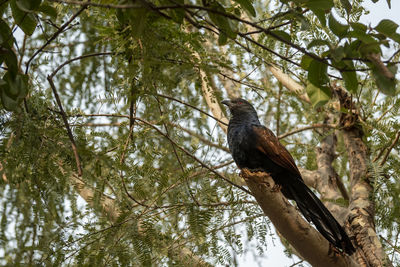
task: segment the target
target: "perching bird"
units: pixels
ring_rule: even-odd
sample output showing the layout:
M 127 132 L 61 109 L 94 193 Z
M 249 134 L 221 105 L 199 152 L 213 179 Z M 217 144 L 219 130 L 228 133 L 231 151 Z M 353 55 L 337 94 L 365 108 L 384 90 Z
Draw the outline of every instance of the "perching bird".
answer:
M 228 142 L 230 151 L 235 162 L 240 169 L 246 168 L 250 170 L 267 172 L 280 187 L 284 196 L 295 201 L 299 209 L 307 220 L 313 222 L 317 229 L 331 244 L 350 255 L 356 251 L 345 231 L 313 192 L 306 186 L 296 165 L 291 155 L 279 141 L 272 131 L 260 124 L 256 111 L 252 105 L 244 99 L 237 98 L 235 99 L 221 101 L 229 108 L 231 115 L 228 128 Z

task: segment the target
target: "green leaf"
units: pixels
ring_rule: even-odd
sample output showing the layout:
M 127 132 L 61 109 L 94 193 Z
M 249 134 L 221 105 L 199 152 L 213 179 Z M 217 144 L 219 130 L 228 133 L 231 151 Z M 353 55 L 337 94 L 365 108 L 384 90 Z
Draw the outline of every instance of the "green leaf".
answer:
M 329 82 L 329 78 L 327 74 L 327 64 L 323 63 L 323 62 L 312 59 L 309 66 L 308 71 L 308 81 L 318 87 L 322 86 Z
M 149 13 L 147 9 L 145 8 L 137 8 L 139 9 L 130 10 L 127 15 L 129 16 L 129 20 L 132 30 L 132 35 L 136 38 L 140 38 L 142 35 L 146 27 Z
M 309 27 L 311 26 L 309 21 L 306 17 L 301 14 L 299 14 L 295 17 L 300 21 L 301 25 L 301 30 L 303 31 L 305 31 L 311 28 Z
M 326 45 L 329 49 L 330 47 L 330 42 L 326 40 L 320 39 L 314 39 L 308 44 L 307 49 L 311 49 L 313 47 L 318 46 L 322 46 Z
M 28 90 L 28 75 L 19 74 L 15 76 L 7 72 L 4 76 L 0 83 L 1 101 L 5 109 L 9 111 L 15 111 L 19 109 L 19 105 L 27 94 Z
M 309 97 L 313 107 L 316 108 L 320 107 L 324 105 L 328 102 L 331 97 L 332 94 L 329 88 L 325 86 L 318 87 L 311 83 L 308 83 L 306 90 L 307 94 Z
M 310 0 L 306 2 L 305 5 L 306 6 L 311 9 L 318 9 L 326 11 L 331 9 L 334 5 L 333 1 L 331 0 Z
M 380 42 L 376 42 L 376 40 L 374 43 L 362 44 L 360 45 L 359 50 L 362 55 L 365 56 L 372 53 L 375 54 L 381 54 Z
M 224 32 L 220 32 L 219 35 L 218 39 L 218 43 L 221 47 L 222 46 L 228 43 L 226 42 L 228 41 L 227 36 Z
M 376 66 L 372 66 L 372 73 L 379 90 L 385 94 L 387 95 L 394 96 L 396 93 L 396 86 L 397 84 L 396 79 L 390 79 L 383 75 Z M 394 64 L 388 64 L 388 69 L 394 74 L 396 74 L 397 70 L 397 66 Z
M 25 12 L 32 12 L 36 10 L 40 5 L 42 1 L 43 0 L 16 0 L 16 4 L 20 10 L 24 11 Z
M 1 97 L 1 101 L 4 108 L 9 111 L 13 111 L 17 110 L 19 105 L 18 105 L 17 101 L 9 97 L 5 92 L 6 87 L 9 86 L 6 84 L 1 84 L 0 87 L 1 94 L 0 92 Z
M 308 70 L 309 67 L 311 62 L 313 59 L 307 55 L 303 55 L 301 61 L 300 66 L 301 64 L 301 66 L 304 70 Z
M 349 27 L 348 25 L 344 25 L 337 21 L 334 17 L 332 13 L 330 13 L 328 21 L 329 25 L 329 27 L 334 34 L 340 38 L 343 38 L 346 34 L 348 31 Z
M 368 28 L 367 26 L 361 23 L 355 22 L 350 22 L 350 24 L 353 29 L 353 30 L 363 32 L 365 33 Z
M 14 38 L 10 28 L 9 28 L 8 24 L 1 19 L 0 20 L 0 45 L 7 48 L 11 48 L 12 44 L 13 44 Z
M 50 5 L 46 3 L 43 3 L 38 9 L 38 11 L 45 15 L 49 16 L 53 19 L 56 19 L 57 17 L 57 9 Z
M 352 38 L 356 38 L 360 40 L 365 43 L 375 43 L 377 42 L 376 39 L 371 36 L 371 35 L 364 32 L 353 30 L 355 31 L 350 31 L 345 35 L 348 37 Z
M 343 7 L 346 11 L 347 14 L 349 15 L 351 11 L 352 7 L 349 1 L 347 0 L 340 0 L 341 3 Z
M 10 49 L 3 48 L 3 50 L 1 54 L 0 55 L 0 59 L 5 62 L 8 68 L 8 72 L 15 77 L 17 75 L 18 71 L 18 61 L 16 56 L 13 50 L 9 48 Z
M 397 29 L 399 25 L 392 21 L 388 19 L 383 19 L 385 20 L 381 20 L 379 24 L 374 29 L 388 37 L 390 37 L 395 34 Z
M 35 17 L 32 13 L 28 13 L 23 11 L 17 6 L 16 1 L 17 0 L 13 0 L 12 2 L 11 0 L 11 8 L 14 19 L 18 26 L 23 30 L 25 34 L 30 35 L 34 32 L 35 29 L 38 22 L 37 21 Z
M 361 55 L 359 51 L 360 46 L 363 44 L 360 40 L 356 40 L 350 43 L 350 44 L 346 42 L 344 45 L 344 49 L 346 56 L 351 57 L 357 58 L 355 57 L 360 57 Z
M 208 14 L 210 18 L 218 27 L 220 31 L 220 32 L 224 32 L 227 36 L 233 39 L 237 38 L 236 37 L 236 33 L 234 29 L 232 24 L 227 17 L 224 16 L 216 13 L 217 12 L 208 11 Z M 212 8 L 221 13 L 227 13 L 223 7 L 223 6 L 216 2 L 213 2 L 211 6 Z
M 323 9 L 315 8 L 310 8 L 311 11 L 316 15 L 319 20 L 321 24 L 321 25 L 325 27 L 326 25 L 326 18 L 325 14 L 326 14 L 324 10 Z
M 9 71 L 4 75 L 3 80 L 6 82 L 7 86 L 5 89 L 5 93 L 10 97 L 14 99 L 22 99 L 26 96 L 28 89 L 28 75 L 18 74 L 16 76 L 12 75 Z
M 390 38 L 394 40 L 395 41 L 400 44 L 400 34 L 396 33 L 394 34 L 390 37 Z
M 355 71 L 342 71 L 341 74 L 345 84 L 345 88 L 350 92 L 355 94 L 356 92 L 357 94 L 358 86 L 358 81 L 357 76 Z M 352 70 L 350 69 L 354 69 L 354 65 L 352 61 L 344 61 L 347 69 Z
M 281 39 L 285 40 L 287 42 L 291 42 L 291 36 L 287 33 L 284 31 L 276 30 L 274 31 L 270 31 L 271 35 L 276 38 L 275 36 L 276 36 Z
M 247 0 L 233 0 L 236 2 L 240 5 L 242 9 L 243 9 L 250 15 L 254 17 L 256 16 L 256 12 L 253 6 L 251 1 Z
M 330 54 L 332 58 L 335 62 L 339 62 L 346 56 L 345 52 L 345 48 L 342 46 L 340 46 L 336 48 L 330 50 Z
M 1 3 L 4 3 L 0 5 L 0 18 L 2 18 L 4 13 L 6 12 L 8 5 L 8 1 L 4 2 Z

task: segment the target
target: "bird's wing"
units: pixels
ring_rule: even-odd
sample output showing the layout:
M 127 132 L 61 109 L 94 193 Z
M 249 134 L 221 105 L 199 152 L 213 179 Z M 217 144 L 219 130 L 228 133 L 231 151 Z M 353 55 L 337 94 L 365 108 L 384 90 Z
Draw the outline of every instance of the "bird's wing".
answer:
M 257 125 L 253 125 L 252 128 L 256 136 L 256 148 L 267 156 L 271 160 L 276 164 L 286 169 L 292 173 L 301 176 L 299 171 L 291 155 L 283 145 L 279 141 L 272 131 L 267 128 L 263 126 Z

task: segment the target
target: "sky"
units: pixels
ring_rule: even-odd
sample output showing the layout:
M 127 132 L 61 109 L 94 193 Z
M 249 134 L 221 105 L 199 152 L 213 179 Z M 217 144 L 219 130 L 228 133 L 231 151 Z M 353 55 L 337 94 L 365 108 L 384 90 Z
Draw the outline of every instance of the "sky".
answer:
M 241 257 L 238 256 L 238 262 L 240 267 L 253 267 L 260 266 L 259 263 L 263 266 L 280 267 L 289 267 L 300 260 L 296 257 L 292 259 L 287 258 L 284 253 L 284 249 L 279 240 L 276 240 L 273 245 L 272 242 L 268 245 L 268 249 L 265 256 L 263 258 L 259 259 L 257 264 L 252 255 L 248 254 Z M 391 0 L 391 9 L 389 9 L 388 5 L 386 0 L 380 0 L 376 3 L 374 3 L 370 0 L 366 0 L 364 3 L 365 8 L 370 11 L 370 13 L 361 17 L 360 22 L 361 22 L 374 28 L 382 19 L 389 19 L 400 25 L 400 0 Z M 305 264 L 303 262 L 303 266 L 311 266 L 306 264 Z M 396 32 L 400 33 L 399 28 Z

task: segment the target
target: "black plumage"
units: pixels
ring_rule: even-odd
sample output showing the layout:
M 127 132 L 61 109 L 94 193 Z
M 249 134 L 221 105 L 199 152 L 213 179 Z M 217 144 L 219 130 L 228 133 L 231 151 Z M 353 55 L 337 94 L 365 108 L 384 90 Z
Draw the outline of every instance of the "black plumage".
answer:
M 281 190 L 284 196 L 295 201 L 299 209 L 306 219 L 314 224 L 319 232 L 332 244 L 348 254 L 352 254 L 355 250 L 348 236 L 344 230 L 315 194 L 306 186 L 296 165 L 291 155 L 272 132 L 272 131 L 260 124 L 256 111 L 250 103 L 243 99 L 238 98 L 236 99 L 222 101 L 222 103 L 228 106 L 231 113 L 231 117 L 228 128 L 228 138 L 229 148 L 233 158 L 239 168 L 245 168 L 255 171 L 263 171 L 269 173 L 275 182 L 281 186 Z

